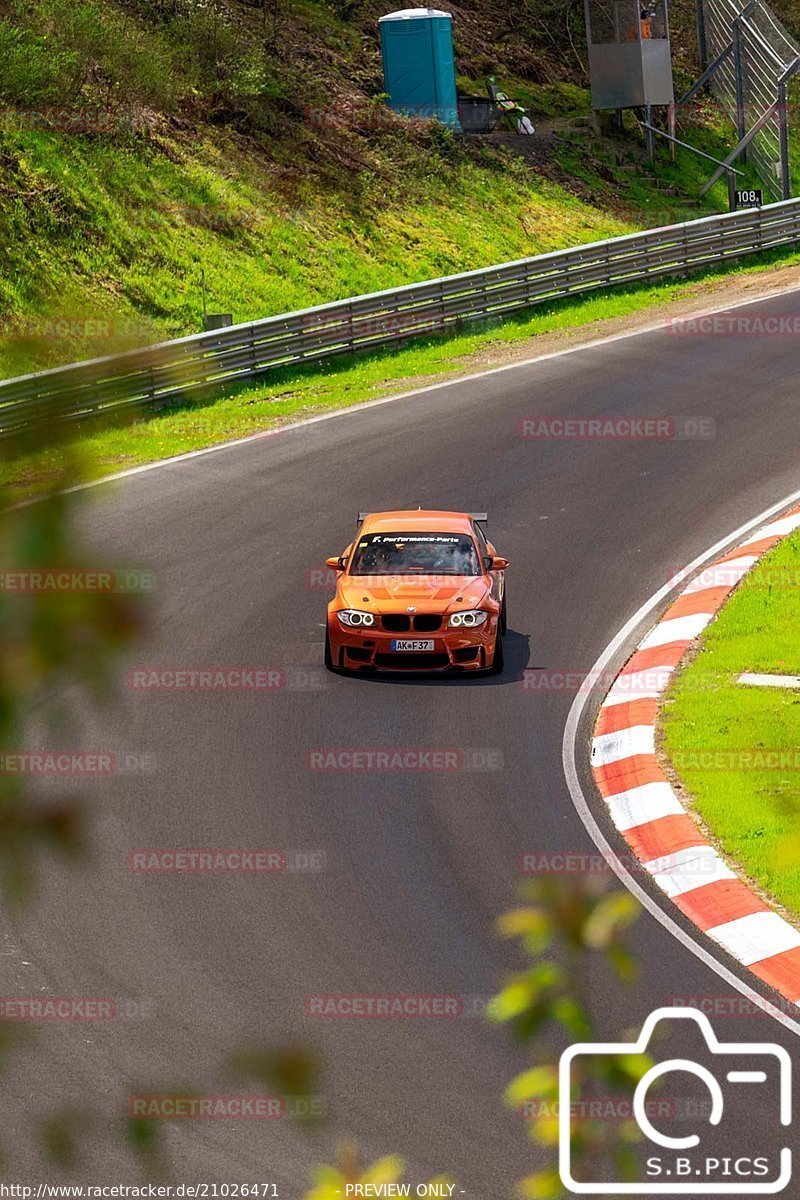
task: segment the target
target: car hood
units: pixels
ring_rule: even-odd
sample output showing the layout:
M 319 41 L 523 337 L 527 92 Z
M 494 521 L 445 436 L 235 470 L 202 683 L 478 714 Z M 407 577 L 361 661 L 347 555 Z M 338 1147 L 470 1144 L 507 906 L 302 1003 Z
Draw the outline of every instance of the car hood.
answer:
M 342 576 L 339 581 L 338 594 L 345 607 L 366 609 L 377 612 L 404 612 L 412 605 L 423 611 L 449 612 L 450 608 L 476 607 L 483 601 L 490 589 L 484 577 L 397 577 L 393 576 L 364 578 Z

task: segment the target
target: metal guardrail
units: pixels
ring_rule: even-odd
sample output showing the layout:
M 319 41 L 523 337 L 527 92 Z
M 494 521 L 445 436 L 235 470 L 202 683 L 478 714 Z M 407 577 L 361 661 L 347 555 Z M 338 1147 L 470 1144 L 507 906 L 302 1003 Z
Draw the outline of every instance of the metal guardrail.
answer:
M 149 406 L 157 409 L 173 400 L 209 392 L 225 384 L 253 379 L 274 368 L 305 364 L 341 354 L 384 347 L 417 336 L 458 330 L 465 321 L 499 318 L 541 303 L 625 283 L 640 283 L 800 241 L 800 200 L 794 199 L 755 209 L 719 215 L 550 253 L 510 263 L 298 311 L 0 382 L 0 437 L 31 428 Z

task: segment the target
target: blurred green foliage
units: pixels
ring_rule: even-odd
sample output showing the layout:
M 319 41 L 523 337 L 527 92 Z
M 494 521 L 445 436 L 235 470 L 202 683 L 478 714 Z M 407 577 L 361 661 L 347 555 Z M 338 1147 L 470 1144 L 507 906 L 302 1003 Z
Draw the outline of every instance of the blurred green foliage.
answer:
M 631 894 L 610 887 L 607 876 L 589 875 L 575 879 L 550 876 L 528 882 L 522 890 L 525 903 L 502 917 L 498 926 L 502 936 L 517 941 L 528 963 L 509 979 L 490 1007 L 491 1020 L 508 1023 L 521 1040 L 532 1043 L 534 1064 L 514 1079 L 506 1091 L 506 1103 L 516 1110 L 532 1099 L 541 1103 L 541 1110 L 529 1123 L 530 1136 L 556 1160 L 559 1142 L 558 1105 L 566 1100 L 560 1094 L 557 1062 L 551 1048 L 561 1040 L 566 1045 L 595 1040 L 591 1006 L 591 979 L 602 963 L 623 983 L 634 978 L 636 962 L 624 942 L 625 933 L 641 911 Z M 631 1148 L 640 1135 L 633 1120 L 616 1124 L 584 1117 L 571 1123 L 571 1160 L 579 1165 L 580 1179 L 603 1179 L 602 1170 L 610 1161 L 621 1180 L 636 1178 L 636 1161 Z M 567 1102 L 580 1096 L 584 1086 L 601 1084 L 611 1094 L 631 1094 L 636 1083 L 652 1064 L 647 1056 L 600 1055 L 589 1078 L 579 1066 L 572 1074 L 572 1093 Z M 520 1182 L 520 1195 L 531 1200 L 548 1200 L 569 1195 L 561 1183 L 557 1167 L 549 1165 Z

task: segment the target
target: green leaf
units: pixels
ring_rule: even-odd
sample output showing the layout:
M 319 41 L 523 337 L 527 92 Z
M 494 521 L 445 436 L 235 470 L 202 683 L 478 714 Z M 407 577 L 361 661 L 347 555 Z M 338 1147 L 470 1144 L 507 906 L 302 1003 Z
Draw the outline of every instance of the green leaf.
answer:
M 498 1022 L 502 1022 L 510 1020 L 525 1012 L 535 1003 L 538 998 L 540 990 L 539 985 L 528 975 L 515 977 L 493 1000 L 491 1019 Z
M 509 1105 L 516 1107 L 533 1097 L 553 1097 L 558 1095 L 558 1069 L 554 1066 L 545 1065 L 532 1068 L 516 1077 L 508 1086 L 505 1093 L 506 1100 Z
M 552 1009 L 554 1018 L 566 1029 L 574 1041 L 585 1041 L 591 1037 L 592 1029 L 589 1017 L 582 1005 L 568 996 L 563 996 L 554 1001 Z
M 522 938 L 527 945 L 544 949 L 552 941 L 553 925 L 551 917 L 544 910 L 529 907 L 509 911 L 498 920 L 498 932 L 505 938 Z
M 550 1168 L 527 1177 L 518 1186 L 519 1195 L 526 1200 L 552 1200 L 565 1194 L 557 1169 Z
M 585 943 L 589 948 L 598 950 L 606 948 L 619 929 L 631 924 L 638 916 L 641 910 L 637 901 L 627 892 L 615 891 L 600 899 L 584 925 L 583 935 Z

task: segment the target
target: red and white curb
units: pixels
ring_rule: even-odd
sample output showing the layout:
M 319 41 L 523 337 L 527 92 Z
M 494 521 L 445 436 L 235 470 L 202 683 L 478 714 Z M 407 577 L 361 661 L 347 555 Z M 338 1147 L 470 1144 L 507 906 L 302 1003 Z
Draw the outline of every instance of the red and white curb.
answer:
M 617 678 L 601 705 L 592 746 L 593 775 L 613 823 L 655 882 L 688 919 L 792 1004 L 800 1005 L 800 932 L 775 912 L 733 873 L 685 810 L 658 763 L 654 745 L 658 704 L 678 664 L 745 574 L 786 535 L 800 528 L 800 505 L 758 529 L 734 550 L 715 561 L 687 586 L 637 648 Z

